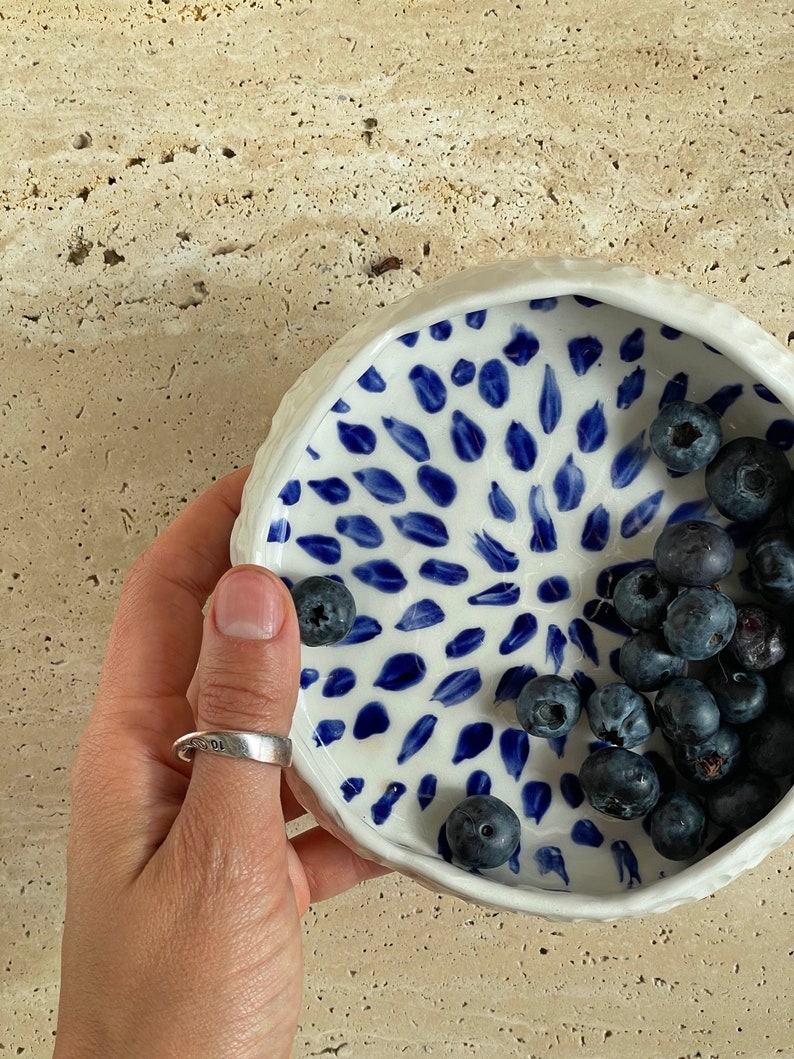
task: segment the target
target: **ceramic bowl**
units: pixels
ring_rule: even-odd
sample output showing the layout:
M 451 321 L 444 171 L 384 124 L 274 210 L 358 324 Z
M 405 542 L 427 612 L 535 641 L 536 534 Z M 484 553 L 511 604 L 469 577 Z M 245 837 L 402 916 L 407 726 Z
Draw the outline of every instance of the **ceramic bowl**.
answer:
M 303 647 L 301 683 L 292 732 L 295 761 L 290 783 L 319 820 L 352 848 L 429 886 L 481 904 L 559 919 L 607 919 L 659 912 L 710 894 L 756 863 L 794 833 L 794 792 L 787 793 L 763 821 L 717 850 L 685 863 L 666 860 L 654 850 L 642 821 L 624 822 L 600 815 L 583 800 L 576 773 L 595 742 L 584 717 L 566 739 L 548 741 L 528 736 L 516 722 L 515 699 L 529 675 L 552 671 L 586 686 L 616 678 L 616 653 L 625 636 L 609 600 L 620 564 L 650 558 L 656 535 L 670 519 L 720 517 L 708 501 L 702 472 L 669 474 L 648 448 L 648 427 L 662 403 L 680 396 L 707 403 L 721 415 L 724 439 L 754 433 L 787 450 L 794 439 L 794 362 L 782 346 L 734 309 L 672 281 L 596 260 L 539 259 L 478 267 L 427 287 L 352 328 L 286 394 L 254 463 L 232 542 L 232 561 L 269 566 L 290 584 L 316 572 L 340 579 L 353 590 L 359 615 L 347 640 L 328 647 Z M 469 872 L 450 861 L 443 830 L 448 811 L 467 794 L 491 792 L 513 806 L 522 820 L 521 846 L 507 865 Z M 658 732 L 636 752 L 668 753 Z

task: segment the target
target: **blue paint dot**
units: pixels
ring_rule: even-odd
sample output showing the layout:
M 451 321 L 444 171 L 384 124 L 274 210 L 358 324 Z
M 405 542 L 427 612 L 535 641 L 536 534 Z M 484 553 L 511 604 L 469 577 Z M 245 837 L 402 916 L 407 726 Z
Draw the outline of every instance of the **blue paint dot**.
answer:
M 371 702 L 360 708 L 355 721 L 353 731 L 354 738 L 358 740 L 364 740 L 372 736 L 382 734 L 390 728 L 390 721 L 385 706 L 379 702 Z
M 469 384 L 474 378 L 476 374 L 476 367 L 474 363 L 466 359 L 462 358 L 457 361 L 452 370 L 451 375 L 451 380 L 454 385 L 460 387 Z

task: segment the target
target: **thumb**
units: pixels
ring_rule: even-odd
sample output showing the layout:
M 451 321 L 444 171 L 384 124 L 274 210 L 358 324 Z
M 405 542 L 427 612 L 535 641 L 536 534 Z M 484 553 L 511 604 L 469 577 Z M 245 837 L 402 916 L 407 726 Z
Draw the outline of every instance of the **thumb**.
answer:
M 299 681 L 300 645 L 296 614 L 289 592 L 277 576 L 261 567 L 249 565 L 231 568 L 218 583 L 207 614 L 199 662 L 197 717 L 200 730 L 238 730 L 284 736 L 289 734 Z M 242 834 L 244 843 L 262 852 L 263 835 L 273 837 L 284 829 L 276 826 L 276 813 L 283 826 L 280 802 L 280 767 L 246 759 L 234 759 L 196 750 L 184 808 L 199 834 L 211 827 L 216 842 L 219 829 L 227 842 Z

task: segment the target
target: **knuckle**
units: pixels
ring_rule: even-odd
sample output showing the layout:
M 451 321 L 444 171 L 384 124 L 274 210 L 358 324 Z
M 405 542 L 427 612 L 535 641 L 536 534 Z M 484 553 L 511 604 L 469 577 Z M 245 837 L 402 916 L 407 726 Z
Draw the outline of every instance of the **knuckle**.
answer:
M 199 713 L 205 720 L 215 724 L 225 724 L 238 727 L 242 723 L 256 724 L 268 717 L 278 700 L 278 689 L 268 681 L 260 678 L 257 682 L 245 683 L 231 675 L 216 672 L 206 675 L 202 673 L 202 679 L 199 704 Z

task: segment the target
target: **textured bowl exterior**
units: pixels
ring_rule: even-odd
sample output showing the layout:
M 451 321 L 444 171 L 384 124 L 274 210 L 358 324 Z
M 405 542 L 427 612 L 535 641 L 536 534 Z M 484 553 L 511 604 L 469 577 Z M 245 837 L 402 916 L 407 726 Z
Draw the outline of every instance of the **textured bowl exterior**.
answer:
M 234 564 L 250 562 L 272 567 L 276 553 L 268 537 L 272 512 L 283 487 L 335 398 L 356 382 L 391 342 L 440 321 L 519 302 L 579 295 L 657 321 L 709 345 L 717 345 L 723 355 L 774 393 L 791 409 L 794 405 L 794 371 L 788 351 L 738 311 L 673 281 L 644 274 L 632 268 L 593 260 L 551 258 L 481 266 L 433 284 L 356 326 L 300 377 L 282 401 L 267 438 L 258 452 L 245 491 L 242 510 L 232 535 L 231 556 Z M 657 913 L 709 895 L 755 865 L 794 834 L 794 792 L 789 792 L 764 820 L 714 853 L 672 875 L 614 893 L 586 893 L 561 889 L 505 886 L 437 859 L 425 857 L 373 830 L 331 795 L 310 754 L 304 753 L 300 740 L 296 740 L 295 766 L 287 778 L 301 800 L 330 831 L 363 856 L 393 867 L 427 886 L 492 907 L 532 913 L 553 920 L 604 920 Z

